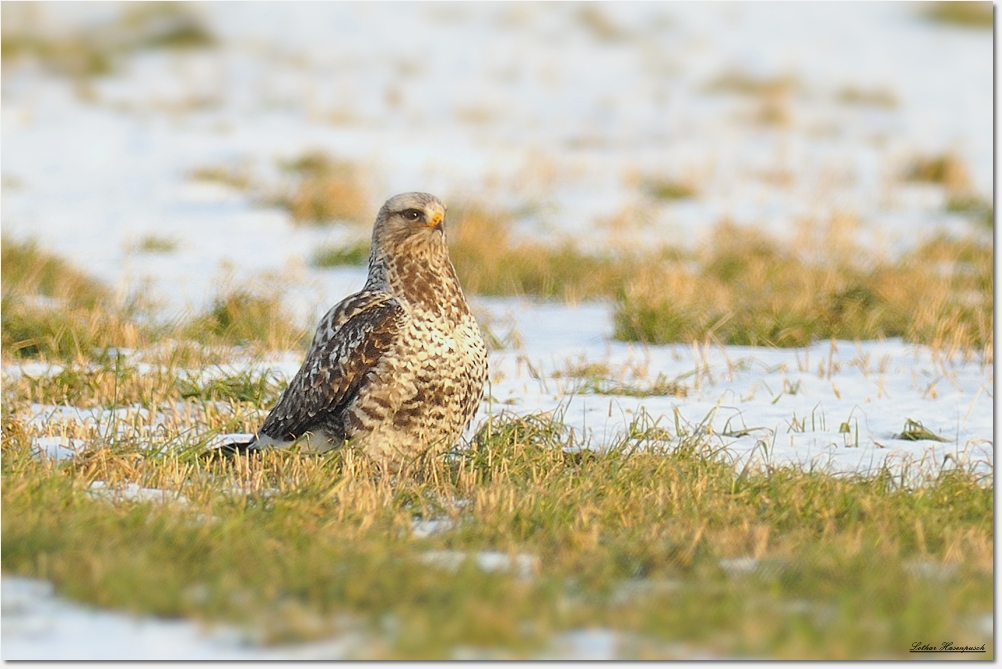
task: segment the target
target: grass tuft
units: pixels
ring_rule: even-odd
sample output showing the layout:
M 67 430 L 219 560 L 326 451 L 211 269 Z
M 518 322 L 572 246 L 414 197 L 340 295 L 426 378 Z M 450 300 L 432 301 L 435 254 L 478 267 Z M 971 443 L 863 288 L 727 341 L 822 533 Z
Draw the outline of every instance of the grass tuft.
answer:
M 576 16 L 577 21 L 587 30 L 590 35 L 600 42 L 622 42 L 630 37 L 629 32 L 619 25 L 605 12 L 597 5 L 588 4 L 579 9 Z
M 568 364 L 566 370 L 554 372 L 554 378 L 569 378 L 577 380 L 567 391 L 572 394 L 605 394 L 638 397 L 663 396 L 685 397 L 688 393 L 688 387 L 681 383 L 681 378 L 670 379 L 662 373 L 658 374 L 654 381 L 640 385 L 628 382 L 626 370 L 614 375 L 608 364 L 583 362 L 578 364 Z
M 303 348 L 307 334 L 283 308 L 279 294 L 264 294 L 247 288 L 232 290 L 220 295 L 206 312 L 185 321 L 166 324 L 157 324 L 139 295 L 124 303 L 114 300 L 107 288 L 55 256 L 39 250 L 33 242 L 16 242 L 4 239 L 2 243 L 2 346 L 4 359 L 40 358 L 44 360 L 76 363 L 116 359 L 118 349 L 145 349 L 158 342 L 167 342 L 172 350 L 196 365 L 212 358 L 191 348 L 197 344 L 216 346 L 252 346 L 267 350 L 287 350 Z
M 771 96 L 789 93 L 799 86 L 797 79 L 791 75 L 781 75 L 772 77 L 755 75 L 740 69 L 732 69 L 724 72 L 709 82 L 706 87 L 708 92 L 721 93 L 729 93 L 750 96 Z
M 240 191 L 245 191 L 250 189 L 252 185 L 252 179 L 248 169 L 243 167 L 204 166 L 195 168 L 188 174 L 188 178 L 194 181 L 201 181 L 221 184 Z
M 81 37 L 64 39 L 56 41 L 29 34 L 4 34 L 0 40 L 0 56 L 4 63 L 14 63 L 31 58 L 43 62 L 48 69 L 59 74 L 75 76 L 91 76 L 108 74 L 113 70 L 111 54 L 89 40 Z
M 584 379 L 582 384 L 575 388 L 574 392 L 637 397 L 665 396 L 684 397 L 688 395 L 688 388 L 677 379 L 671 379 L 662 373 L 659 373 L 652 383 L 641 385 L 628 384 L 621 380 L 590 377 Z
M 946 211 L 968 214 L 980 227 L 990 229 L 994 228 L 994 210 L 993 203 L 970 194 L 957 193 L 947 196 Z
M 987 2 L 961 0 L 949 2 L 931 2 L 923 7 L 925 17 L 934 22 L 961 26 L 965 27 L 990 29 L 994 27 L 993 16 L 993 3 Z
M 204 23 L 201 18 L 182 2 L 150 2 L 127 7 L 120 21 L 122 28 L 129 33 L 129 46 L 135 50 L 151 49 L 195 49 L 211 47 L 217 45 L 217 39 Z
M 198 376 L 187 375 L 178 378 L 178 393 L 182 399 L 194 399 L 207 402 L 216 401 L 228 401 L 245 402 L 264 407 L 273 406 L 284 389 L 269 371 L 247 369 L 237 373 L 203 379 Z
M 0 266 L 2 286 L 2 304 L 0 314 L 4 357 L 27 358 L 42 357 L 61 360 L 86 359 L 118 347 L 134 347 L 142 338 L 145 329 L 135 322 L 128 308 L 114 305 L 110 291 L 99 282 L 72 267 L 62 259 L 40 250 L 34 242 L 18 242 L 4 238 L 0 244 L 2 251 Z
M 303 154 L 282 164 L 283 169 L 294 178 L 292 185 L 271 198 L 273 203 L 289 211 L 293 221 L 300 224 L 321 225 L 337 220 L 359 223 L 364 222 L 370 214 L 368 196 L 358 169 L 354 164 L 344 160 L 336 159 L 321 151 L 311 151 Z
M 4 67 L 30 60 L 39 62 L 52 72 L 73 77 L 88 77 L 108 74 L 116 70 L 123 59 L 141 51 L 164 49 L 186 49 L 212 47 L 217 41 L 202 19 L 187 3 L 152 2 L 127 7 L 109 21 L 77 30 L 65 35 L 48 34 L 39 30 L 37 16 L 31 7 L 4 6 L 3 15 L 4 28 L 0 45 Z
M 324 245 L 315 250 L 311 259 L 310 264 L 315 267 L 356 266 L 365 266 L 368 262 L 370 251 L 370 242 L 366 240 L 344 245 Z
M 657 200 L 674 200 L 689 199 L 696 196 L 696 190 L 688 183 L 665 178 L 648 179 L 643 185 L 644 191 Z
M 282 307 L 280 296 L 276 294 L 262 295 L 247 289 L 240 288 L 218 295 L 207 311 L 183 326 L 182 331 L 187 338 L 209 344 L 238 346 L 253 343 L 263 344 L 268 350 L 286 350 L 302 348 L 306 341 L 306 333 Z
M 941 442 L 948 442 L 948 440 L 941 437 L 925 427 L 921 422 L 908 418 L 901 433 L 895 436 L 896 439 L 911 441 L 929 440 Z
M 147 253 L 170 253 L 176 251 L 178 247 L 178 243 L 176 239 L 152 234 L 144 236 L 138 243 L 137 248 L 140 252 Z
M 35 241 L 16 241 L 5 237 L 0 242 L 0 276 L 5 297 L 39 296 L 68 302 L 72 307 L 90 307 L 109 298 L 109 291 L 97 281 L 72 267 L 64 260 L 39 249 Z
M 450 211 L 448 234 L 450 255 L 462 285 L 467 292 L 491 295 L 532 295 L 543 298 L 558 297 L 571 301 L 612 294 L 621 282 L 627 263 L 621 258 L 581 253 L 569 240 L 554 246 L 512 239 L 509 231 L 513 224 L 511 216 L 476 206 L 457 207 Z
M 914 159 L 906 171 L 906 179 L 913 181 L 932 183 L 942 185 L 952 192 L 965 191 L 969 188 L 970 180 L 968 171 L 959 157 L 950 153 L 939 155 L 918 157 Z
M 838 101 L 844 104 L 866 106 L 888 109 L 892 109 L 898 106 L 897 96 L 891 91 L 883 88 L 863 88 L 850 85 L 839 90 L 837 94 Z
M 757 232 L 723 223 L 700 252 L 695 264 L 676 260 L 643 268 L 628 281 L 618 300 L 614 318 L 616 339 L 659 344 L 711 340 L 740 345 L 801 346 L 827 338 L 856 340 L 898 337 L 939 347 L 987 350 L 993 340 L 991 317 L 993 307 L 992 248 L 972 241 L 932 240 L 894 263 L 869 257 L 862 251 L 836 253 L 829 248 L 827 259 L 813 261 Z M 823 245 L 818 251 L 821 259 L 827 251 Z

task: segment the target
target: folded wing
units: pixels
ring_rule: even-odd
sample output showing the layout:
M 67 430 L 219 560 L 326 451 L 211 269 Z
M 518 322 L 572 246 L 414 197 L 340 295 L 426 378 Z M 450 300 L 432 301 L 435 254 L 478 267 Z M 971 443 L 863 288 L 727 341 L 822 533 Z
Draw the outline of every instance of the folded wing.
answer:
M 400 330 L 404 312 L 396 299 L 383 292 L 365 291 L 346 299 L 326 315 L 318 330 L 304 363 L 262 425 L 260 434 L 277 441 L 292 441 L 311 431 L 330 428 L 341 424 L 341 415 L 357 396 L 367 374 L 393 345 Z

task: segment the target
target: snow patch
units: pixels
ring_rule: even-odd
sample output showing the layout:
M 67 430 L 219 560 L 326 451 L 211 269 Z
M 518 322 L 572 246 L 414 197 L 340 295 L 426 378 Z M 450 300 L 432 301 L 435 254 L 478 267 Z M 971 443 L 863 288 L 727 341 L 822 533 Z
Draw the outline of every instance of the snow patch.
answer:
M 109 487 L 105 481 L 96 480 L 91 483 L 87 491 L 89 497 L 113 502 L 134 501 L 138 502 L 175 503 L 183 506 L 188 504 L 188 500 L 180 493 L 154 488 L 143 487 L 134 483 L 129 483 L 121 487 Z
M 427 551 L 422 556 L 422 562 L 427 565 L 441 567 L 451 571 L 457 571 L 467 559 L 472 558 L 480 569 L 487 572 L 493 572 L 498 571 L 512 573 L 523 578 L 529 578 L 538 573 L 540 565 L 538 556 L 520 553 L 512 555 L 495 551 L 481 551 L 471 554 L 460 551 L 445 550 Z
M 190 621 L 170 620 L 99 610 L 70 602 L 54 595 L 51 583 L 33 579 L 3 576 L 0 588 L 2 603 L 2 660 L 253 660 L 344 659 L 352 656 L 362 643 L 358 636 L 348 635 L 313 643 L 285 646 L 261 647 L 249 641 L 245 633 L 232 626 L 206 627 Z
M 44 436 L 32 438 L 32 451 L 37 454 L 53 460 L 59 461 L 71 458 L 82 452 L 86 447 L 84 440 L 71 438 L 63 436 Z

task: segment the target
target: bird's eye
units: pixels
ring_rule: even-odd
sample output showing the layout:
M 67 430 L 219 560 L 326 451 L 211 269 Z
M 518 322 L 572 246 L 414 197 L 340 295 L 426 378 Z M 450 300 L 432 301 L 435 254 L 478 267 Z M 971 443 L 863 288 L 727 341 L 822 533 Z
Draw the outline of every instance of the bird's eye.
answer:
M 402 215 L 406 220 L 414 222 L 422 219 L 423 215 L 419 210 L 413 209 L 407 209 L 402 212 Z

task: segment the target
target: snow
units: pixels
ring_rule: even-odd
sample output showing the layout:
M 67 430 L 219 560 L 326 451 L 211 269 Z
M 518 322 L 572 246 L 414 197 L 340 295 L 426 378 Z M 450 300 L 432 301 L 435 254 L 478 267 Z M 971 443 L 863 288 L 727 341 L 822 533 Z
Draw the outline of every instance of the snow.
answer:
M 32 439 L 32 451 L 53 460 L 64 460 L 75 456 L 86 448 L 86 444 L 84 440 L 71 438 L 63 436 L 45 436 Z
M 411 535 L 416 538 L 425 538 L 437 532 L 445 531 L 454 527 L 455 523 L 447 518 L 434 518 L 432 519 L 413 519 L 411 522 Z
M 602 448 L 619 440 L 633 421 L 646 420 L 682 437 L 706 433 L 738 467 L 793 464 L 840 474 L 873 473 L 884 467 L 907 474 L 914 483 L 945 468 L 963 466 L 990 476 L 993 470 L 993 368 L 976 361 L 938 357 L 927 348 L 899 341 L 821 342 L 797 350 L 731 346 L 643 346 L 609 340 L 611 309 L 606 303 L 574 306 L 530 303 L 515 299 L 476 299 L 475 304 L 493 323 L 502 323 L 520 342 L 519 347 L 490 354 L 490 384 L 480 417 L 504 412 L 552 414 L 572 428 L 572 447 Z M 151 434 L 186 408 L 183 403 L 154 411 L 138 406 L 111 409 L 32 404 L 25 421 L 30 427 L 83 425 L 101 437 L 141 428 Z M 573 368 L 587 365 L 605 369 L 609 395 L 581 391 L 581 380 L 572 375 Z M 284 356 L 270 361 L 246 362 L 244 367 L 268 373 L 284 384 L 294 375 L 299 363 Z M 38 450 L 58 459 L 80 451 L 86 444 L 60 437 L 43 437 L 35 442 Z M 648 388 L 659 378 L 678 381 L 685 395 L 615 395 L 615 387 Z M 909 420 L 920 422 L 944 441 L 909 441 L 899 438 Z M 205 379 L 233 373 L 241 368 L 237 364 L 198 371 Z M 250 441 L 249 433 L 213 436 L 212 444 Z
M 237 629 L 228 627 L 206 628 L 192 621 L 160 619 L 99 610 L 74 604 L 54 595 L 52 586 L 47 582 L 16 577 L 4 577 L 0 589 L 2 600 L 2 660 L 249 660 L 344 659 L 357 649 L 361 639 L 352 634 L 313 643 L 262 648 Z
M 585 30 L 578 5 L 558 3 L 436 10 L 433 5 L 256 5 L 223 3 L 202 7 L 226 46 L 210 52 L 141 55 L 127 62 L 122 75 L 95 80 L 93 102 L 77 97 L 71 86 L 28 69 L 5 74 L 2 107 L 3 173 L 17 188 L 4 187 L 4 234 L 35 238 L 126 292 L 147 281 L 175 312 L 204 305 L 222 283 L 248 281 L 271 271 L 287 280 L 296 315 L 316 318 L 318 308 L 361 286 L 357 272 L 309 270 L 305 263 L 318 243 L 345 239 L 345 228 L 289 227 L 285 214 L 228 189 L 195 184 L 185 177 L 195 167 L 248 164 L 271 183 L 278 183 L 276 161 L 316 147 L 358 162 L 370 180 L 373 212 L 388 194 L 418 188 L 437 193 L 450 202 L 472 197 L 496 206 L 529 209 L 517 229 L 533 234 L 570 233 L 586 244 L 605 245 L 605 234 L 580 235 L 606 218 L 647 204 L 635 186 L 639 174 L 695 180 L 700 195 L 693 201 L 652 205 L 649 229 L 621 233 L 619 243 L 694 243 L 723 217 L 790 235 L 801 220 L 825 221 L 833 214 L 856 215 L 866 237 L 889 248 L 912 245 L 937 229 L 964 229 L 957 215 L 941 211 L 942 191 L 901 183 L 898 177 L 911 156 L 956 151 L 968 167 L 977 193 L 992 194 L 992 34 L 934 27 L 918 18 L 910 5 L 670 5 L 631 2 L 599 6 L 631 39 L 602 41 Z M 798 82 L 788 128 L 763 127 L 740 120 L 751 102 L 740 95 L 707 93 L 708 82 L 736 68 L 760 76 L 793 75 Z M 888 109 L 838 104 L 835 93 L 848 85 L 893 93 L 899 105 Z M 181 246 L 171 254 L 138 253 L 134 243 L 148 233 L 175 238 Z M 769 174 L 788 174 L 787 186 L 770 183 Z M 42 18 L 59 13 L 46 5 Z
M 966 465 L 989 476 L 993 470 L 993 368 L 974 361 L 939 359 L 927 348 L 895 340 L 858 342 L 819 342 L 799 350 L 731 346 L 645 346 L 609 341 L 611 310 L 605 305 L 558 306 L 523 304 L 508 300 L 479 301 L 496 321 L 509 322 L 523 343 L 520 349 L 495 353 L 490 360 L 492 410 L 557 412 L 575 430 L 578 443 L 588 446 L 607 444 L 621 436 L 630 422 L 644 413 L 673 432 L 677 417 L 690 433 L 703 424 L 739 466 L 796 464 L 841 474 L 874 472 L 884 466 L 916 476 L 933 474 L 942 467 Z M 569 363 L 604 365 L 614 380 L 643 388 L 660 376 L 677 380 L 688 389 L 685 397 L 574 394 L 580 382 L 565 375 Z M 911 418 L 947 441 L 907 441 L 897 438 Z M 846 422 L 849 432 L 839 431 Z
M 94 480 L 88 489 L 87 494 L 92 497 L 112 502 L 133 501 L 161 503 L 175 503 L 183 506 L 188 503 L 187 499 L 178 493 L 155 488 L 142 487 L 134 483 L 129 483 L 119 488 L 109 487 L 105 481 Z
M 222 3 L 197 6 L 223 41 L 220 49 L 191 53 L 145 53 L 125 61 L 122 73 L 92 81 L 89 95 L 35 67 L 5 69 L 0 114 L 3 166 L 2 226 L 5 238 L 33 238 L 126 295 L 146 287 L 169 317 L 202 309 L 223 287 L 278 278 L 294 317 L 311 322 L 365 281 L 360 268 L 312 269 L 307 261 L 318 244 L 341 242 L 357 232 L 341 224 L 326 228 L 289 225 L 286 214 L 234 189 L 188 179 L 194 168 L 246 165 L 268 185 L 279 183 L 277 161 L 317 147 L 357 163 L 371 185 L 371 211 L 395 191 L 429 190 L 452 202 L 467 200 L 518 210 L 517 232 L 544 238 L 569 234 L 584 245 L 696 243 L 722 218 L 792 236 L 804 221 L 822 224 L 838 213 L 857 217 L 861 239 L 893 254 L 941 231 L 962 235 L 968 223 L 943 209 L 943 189 L 900 182 L 901 172 L 914 156 L 955 152 L 968 168 L 975 193 L 991 199 L 993 184 L 993 33 L 932 25 L 910 4 L 622 3 L 587 5 L 605 17 L 605 27 L 576 3 L 451 4 L 419 3 Z M 630 422 L 644 415 L 665 429 L 707 433 L 738 468 L 792 464 L 844 474 L 867 473 L 886 466 L 920 480 L 944 467 L 964 466 L 993 475 L 994 366 L 942 356 L 902 341 L 822 342 L 801 349 L 683 346 L 646 347 L 613 341 L 609 303 L 553 304 L 511 299 L 472 298 L 475 310 L 500 338 L 519 345 L 491 354 L 491 394 L 480 413 L 554 411 L 572 428 L 575 447 L 601 448 L 619 439 Z M 362 641 L 350 635 L 316 644 L 263 648 L 236 632 L 83 608 L 54 597 L 46 583 L 3 578 L 3 659 L 309 659 L 350 657 Z M 757 100 L 707 90 L 709 82 L 729 71 L 794 78 L 787 125 L 772 128 L 749 122 Z M 106 409 L 32 405 L 27 426 L 82 425 L 105 437 L 111 425 L 160 425 L 166 415 L 138 407 Z M 568 367 L 604 364 L 612 381 L 642 388 L 661 376 L 686 386 L 685 397 L 580 394 Z M 618 658 L 624 638 L 597 628 L 558 636 L 554 658 Z M 36 5 L 35 22 L 60 28 L 113 14 L 115 5 Z M 646 175 L 693 180 L 699 195 L 691 201 L 652 204 L 635 185 Z M 85 440 L 48 434 L 32 441 L 38 455 L 61 461 L 90 446 Z M 840 104 L 837 93 L 847 86 L 887 92 L 898 102 L 891 107 Z M 168 501 L 157 489 L 96 487 L 89 492 L 110 499 Z M 290 379 L 300 361 L 289 355 L 245 363 Z M 611 235 L 604 220 L 639 209 L 650 224 Z M 478 556 L 480 568 L 523 570 L 533 556 Z M 947 440 L 910 442 L 896 438 L 910 418 Z M 61 367 L 30 363 L 3 369 L 4 380 L 61 372 Z M 136 242 L 150 233 L 179 242 L 173 253 L 141 253 Z M 413 528 L 418 537 L 450 524 L 431 519 Z M 428 558 L 440 566 L 456 562 L 451 555 Z M 757 565 L 733 564 L 735 573 Z
M 427 565 L 441 567 L 451 571 L 457 571 L 470 556 L 479 569 L 486 572 L 500 571 L 513 573 L 523 578 L 529 578 L 538 572 L 540 564 L 539 557 L 532 555 L 519 553 L 514 555 L 493 551 L 480 551 L 470 555 L 461 551 L 445 550 L 427 551 L 422 556 L 422 562 Z
M 255 440 L 257 435 L 253 433 L 229 433 L 214 436 L 207 445 L 207 449 L 214 449 L 223 448 L 235 444 L 247 444 Z
M 169 620 L 100 610 L 75 604 L 53 594 L 53 587 L 49 582 L 17 577 L 4 577 L 0 583 L 3 624 L 0 639 L 3 660 L 245 660 L 327 660 L 364 658 L 366 645 L 370 640 L 360 633 L 351 631 L 316 642 L 262 647 L 240 630 L 226 625 L 209 626 L 183 620 Z M 644 638 L 602 628 L 574 629 L 558 635 L 537 659 L 620 659 L 631 656 L 631 648 L 645 644 Z M 452 655 L 455 660 L 507 659 L 505 652 L 458 647 Z M 658 643 L 659 656 L 695 659 L 704 655 L 699 650 Z

